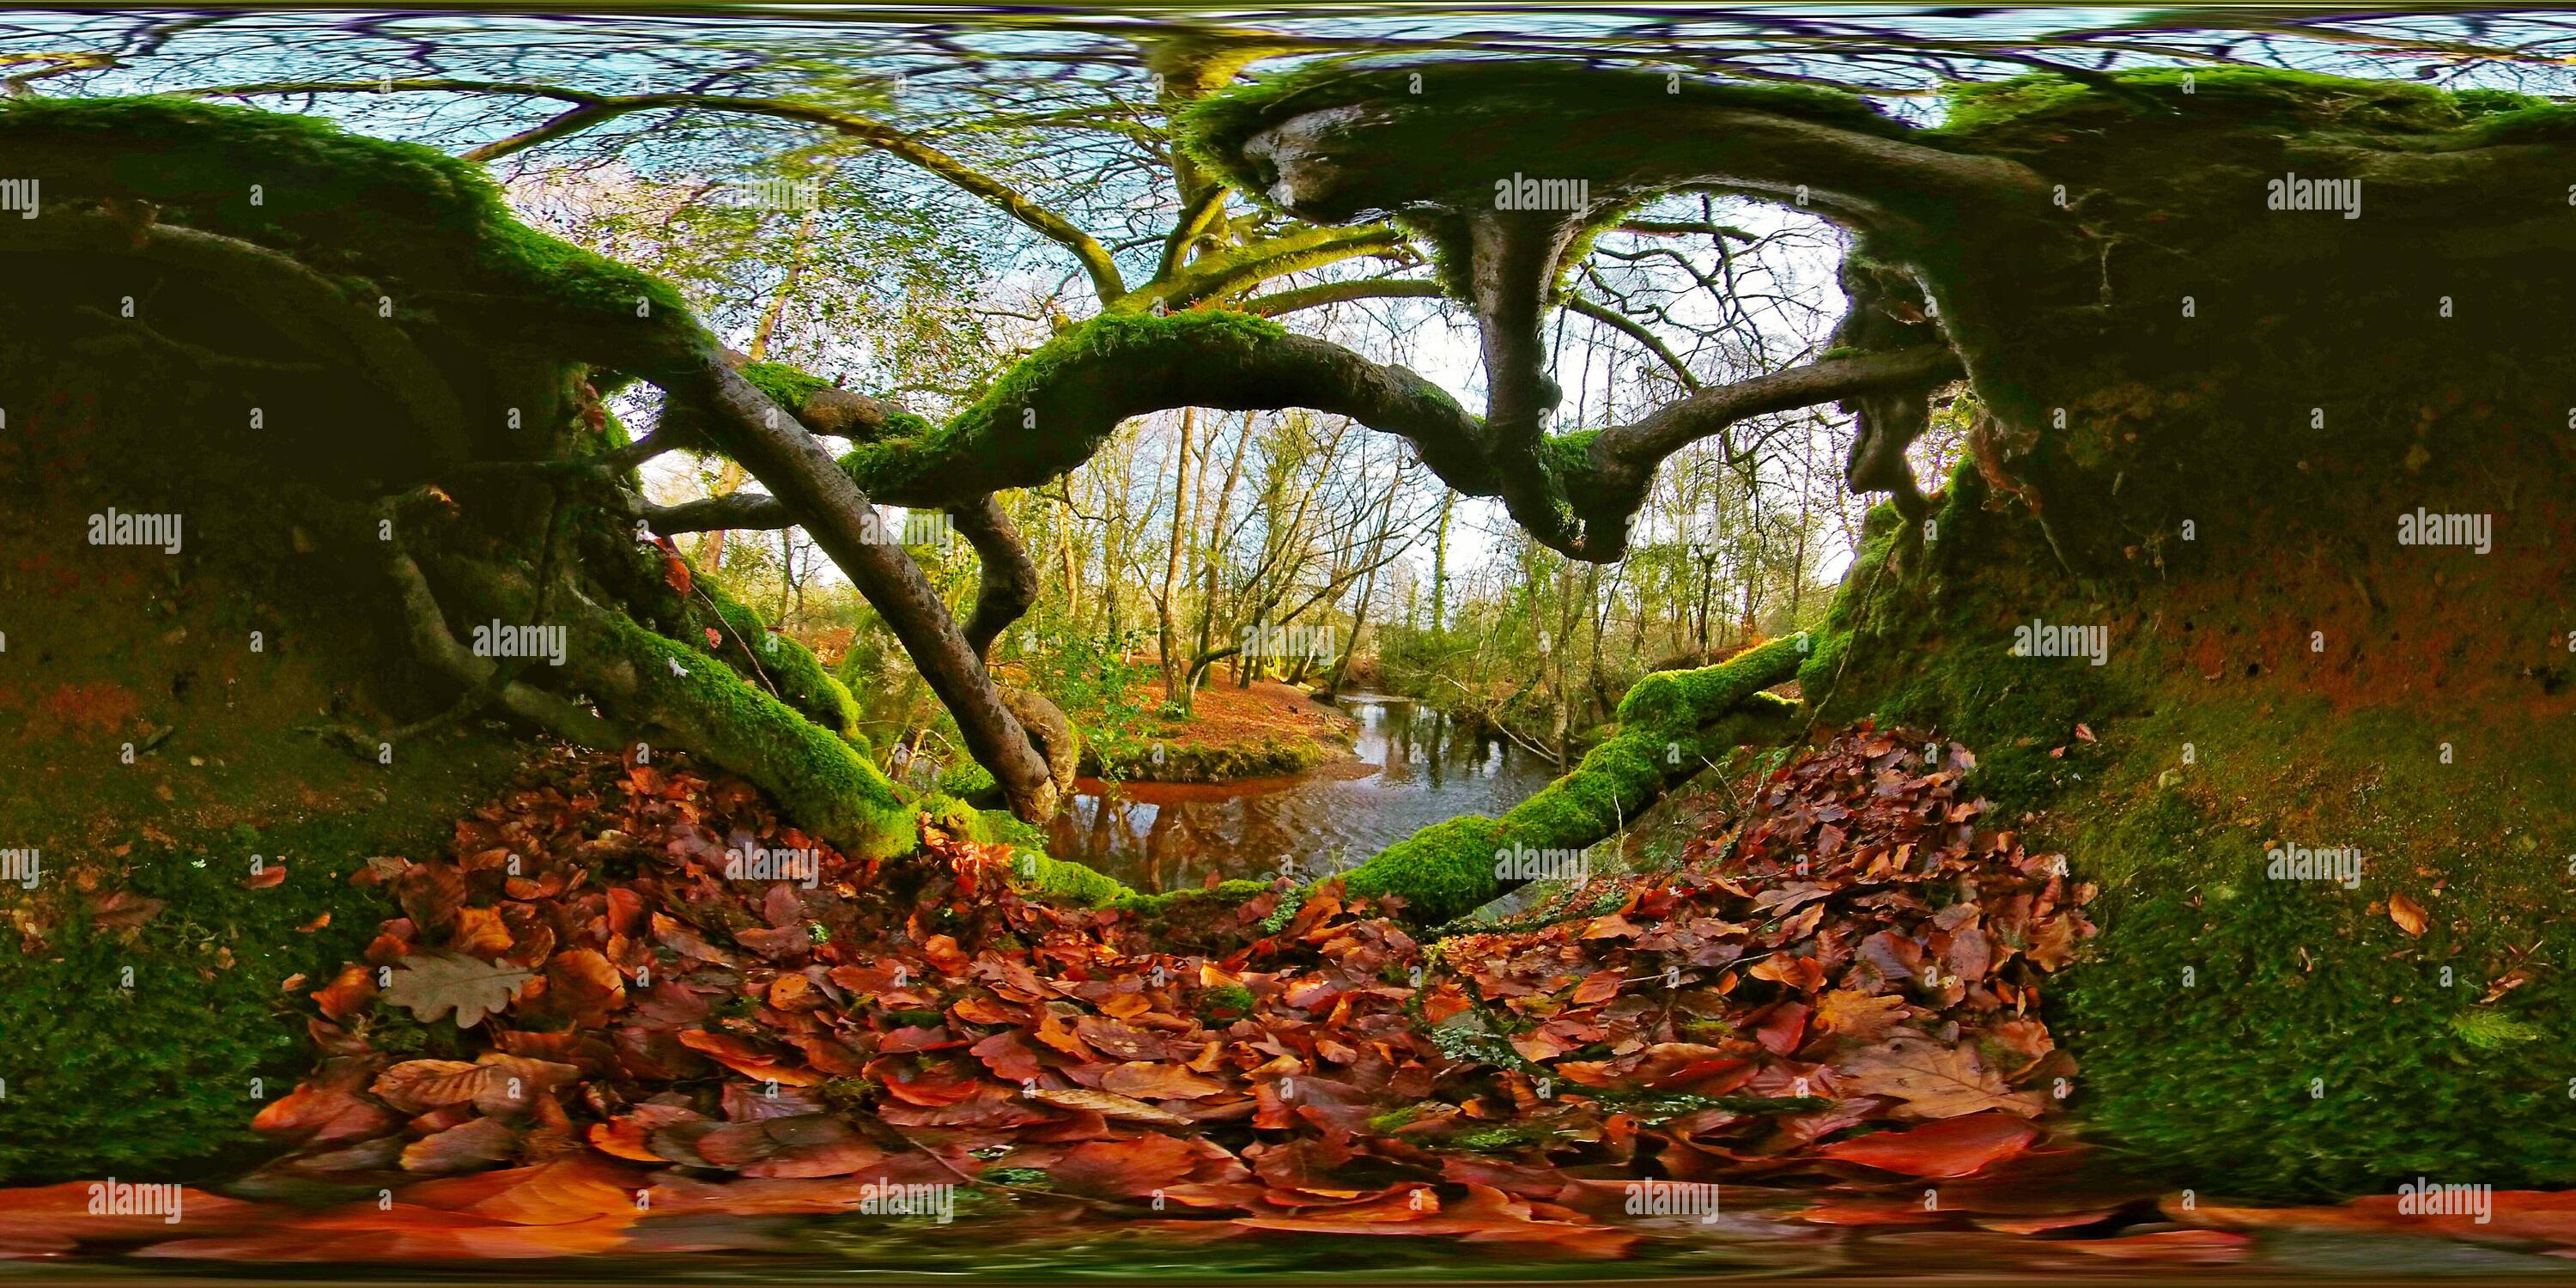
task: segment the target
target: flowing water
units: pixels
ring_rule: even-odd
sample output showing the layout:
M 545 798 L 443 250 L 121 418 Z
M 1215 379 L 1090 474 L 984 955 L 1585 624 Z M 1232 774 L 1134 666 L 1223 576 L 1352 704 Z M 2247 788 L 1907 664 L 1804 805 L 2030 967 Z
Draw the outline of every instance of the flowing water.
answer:
M 1051 823 L 1049 854 L 1087 864 L 1144 892 L 1199 885 L 1207 876 L 1267 878 L 1289 863 L 1302 879 L 1354 866 L 1381 848 L 1429 824 L 1468 814 L 1501 815 L 1555 777 L 1554 766 L 1500 736 L 1471 734 L 1447 717 L 1402 697 L 1349 693 L 1337 704 L 1357 721 L 1356 760 L 1328 764 L 1303 773 L 1220 784 L 1105 783 L 1080 779 L 1077 798 Z

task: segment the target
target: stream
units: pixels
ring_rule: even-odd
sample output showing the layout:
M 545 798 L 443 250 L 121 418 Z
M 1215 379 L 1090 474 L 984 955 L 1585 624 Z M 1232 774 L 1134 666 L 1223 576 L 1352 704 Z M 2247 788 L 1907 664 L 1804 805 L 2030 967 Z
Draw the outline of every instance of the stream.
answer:
M 1337 761 L 1297 774 L 1213 784 L 1117 783 L 1078 779 L 1076 798 L 1050 824 L 1049 854 L 1078 861 L 1144 892 L 1199 886 L 1212 871 L 1221 878 L 1268 878 L 1290 861 L 1301 880 L 1356 866 L 1388 844 L 1432 823 L 1468 814 L 1500 815 L 1556 777 L 1555 767 L 1498 735 L 1477 736 L 1410 699 L 1376 694 L 1344 694 L 1336 704 L 1357 721 L 1356 761 Z

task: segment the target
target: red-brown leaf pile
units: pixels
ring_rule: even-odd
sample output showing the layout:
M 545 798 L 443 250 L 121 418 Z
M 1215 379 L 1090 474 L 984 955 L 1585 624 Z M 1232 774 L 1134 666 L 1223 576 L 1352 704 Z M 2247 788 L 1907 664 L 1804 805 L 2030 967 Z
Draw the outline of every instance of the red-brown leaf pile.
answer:
M 1974 763 L 1959 746 L 1931 749 L 1895 734 L 1860 731 L 1825 746 L 1762 784 L 1748 822 L 1690 844 L 1683 871 L 1667 879 L 1622 887 L 1618 904 L 1540 931 L 1451 939 L 1442 954 L 1467 985 L 1459 994 L 1435 990 L 1426 1015 L 1467 1007 L 1494 1016 L 1526 1069 L 1574 1084 L 1540 1113 L 1628 1163 L 1633 1148 L 1673 1178 L 1719 1180 L 1808 1165 L 1820 1157 L 1923 1177 L 1961 1177 L 2022 1150 L 2040 1135 L 2031 1125 L 2074 1067 L 2053 1045 L 2038 1013 L 2040 977 L 2064 965 L 2091 928 L 2079 909 L 2092 891 L 2067 887 L 2060 858 L 2026 854 L 2012 833 L 1979 826 L 1982 803 L 1957 799 L 1957 782 Z M 1642 1092 L 1719 1102 L 1656 1121 Z
M 460 822 L 452 860 L 373 863 L 403 911 L 342 974 L 310 992 L 319 1068 L 254 1125 L 295 1148 L 262 1174 L 270 1185 L 325 1180 L 441 1197 L 475 1172 L 582 1189 L 579 1248 L 627 1245 L 640 1189 L 650 1211 L 839 1211 L 858 1203 L 866 1183 L 988 1185 L 1095 1215 L 1229 1222 L 1238 1230 L 1447 1235 L 1605 1253 L 1622 1245 L 1620 1186 L 1627 1178 L 1964 1177 L 2029 1148 L 2065 1062 L 2038 1019 L 2039 983 L 2090 930 L 2055 858 L 2029 855 L 1956 793 L 1967 753 L 1865 729 L 1829 742 L 1760 785 L 1748 819 L 1693 844 L 1681 871 L 1581 891 L 1579 914 L 1425 945 L 1325 886 L 1271 934 L 1259 929 L 1277 894 L 1235 912 L 1241 946 L 1217 956 L 1173 951 L 1133 916 L 1032 905 L 1011 889 L 1009 852 L 930 832 L 924 855 L 884 862 L 848 859 L 784 824 L 748 785 L 675 766 L 581 760 Z M 813 881 L 738 879 L 761 852 L 814 855 Z M 252 1240 L 170 1255 L 297 1257 L 293 1231 Z

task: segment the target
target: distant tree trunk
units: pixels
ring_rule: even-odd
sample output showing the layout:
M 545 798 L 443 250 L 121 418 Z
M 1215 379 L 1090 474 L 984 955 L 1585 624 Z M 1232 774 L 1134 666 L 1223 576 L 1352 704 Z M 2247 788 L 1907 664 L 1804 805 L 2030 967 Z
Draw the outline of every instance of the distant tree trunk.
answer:
M 1329 677 L 1327 687 L 1334 695 L 1338 693 L 1351 660 L 1357 649 L 1361 633 L 1365 626 L 1367 615 L 1373 595 L 1376 572 L 1373 568 L 1365 577 L 1357 599 L 1351 611 L 1352 626 L 1350 639 L 1345 641 Z
M 1078 631 L 1081 621 L 1080 607 L 1084 599 L 1080 594 L 1078 566 L 1072 536 L 1072 524 L 1068 521 L 1059 523 L 1056 536 L 1064 590 L 1063 601 L 1070 631 Z M 1067 520 L 1071 518 L 1068 506 Z
M 1166 703 L 1187 703 L 1189 699 L 1182 683 L 1185 665 L 1180 655 L 1181 643 L 1175 616 L 1175 598 L 1180 584 L 1184 550 L 1188 543 L 1192 499 L 1190 467 L 1196 409 L 1183 408 L 1178 432 L 1173 497 L 1173 522 L 1167 546 L 1164 571 L 1156 601 L 1158 624 L 1158 651 Z
M 1207 528 L 1207 537 L 1201 548 L 1201 596 L 1197 635 L 1197 652 L 1203 658 L 1215 650 L 1213 636 L 1219 601 L 1219 571 L 1225 555 L 1225 538 L 1231 515 L 1231 503 L 1251 441 L 1251 424 L 1248 415 L 1227 469 L 1224 485 L 1216 499 L 1213 521 Z M 1187 686 L 1194 694 L 1199 678 L 1194 673 L 1187 681 Z M 1200 472 L 1203 480 L 1206 473 L 1204 466 Z
M 1435 534 L 1434 569 L 1430 609 L 1430 628 L 1435 635 L 1443 630 L 1447 575 L 1446 570 L 1450 523 L 1455 496 L 1454 492 L 1444 492 Z

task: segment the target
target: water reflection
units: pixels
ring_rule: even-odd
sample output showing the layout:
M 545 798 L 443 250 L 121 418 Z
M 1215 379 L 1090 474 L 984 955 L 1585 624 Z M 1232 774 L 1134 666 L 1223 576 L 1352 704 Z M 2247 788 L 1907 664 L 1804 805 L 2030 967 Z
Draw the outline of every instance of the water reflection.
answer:
M 1360 759 L 1293 775 L 1213 785 L 1079 782 L 1079 796 L 1051 823 L 1050 854 L 1083 862 L 1142 891 L 1199 885 L 1212 870 L 1224 877 L 1268 877 L 1292 859 L 1297 873 L 1306 877 L 1353 866 L 1387 844 L 1427 825 L 1465 814 L 1498 815 L 1542 787 L 1554 776 L 1553 766 L 1498 736 L 1473 736 L 1442 715 L 1403 698 L 1353 693 L 1338 703 L 1360 723 L 1354 746 Z

